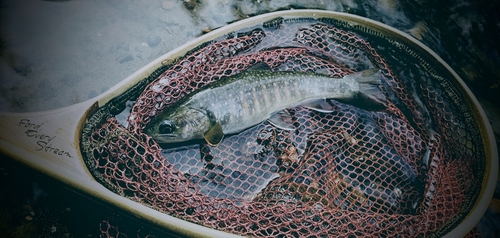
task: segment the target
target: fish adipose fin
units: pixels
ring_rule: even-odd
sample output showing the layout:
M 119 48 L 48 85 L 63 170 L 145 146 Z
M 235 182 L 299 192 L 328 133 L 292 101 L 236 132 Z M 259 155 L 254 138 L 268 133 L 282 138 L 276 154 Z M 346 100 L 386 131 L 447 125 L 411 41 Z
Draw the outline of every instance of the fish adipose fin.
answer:
M 386 98 L 384 94 L 380 89 L 379 86 L 381 83 L 381 74 L 379 69 L 374 68 L 372 69 L 368 69 L 353 75 L 356 79 L 359 84 L 359 90 L 358 97 L 371 100 L 375 104 L 386 107 Z
M 221 124 L 220 123 L 216 123 L 215 125 L 210 128 L 211 129 L 206 132 L 205 132 L 203 136 L 207 143 L 211 146 L 215 146 L 219 144 L 222 140 L 224 136 Z
M 272 114 L 268 119 L 268 122 L 274 126 L 280 129 L 285 130 L 295 130 L 294 126 L 293 128 L 292 118 L 291 116 L 287 110 L 283 110 Z

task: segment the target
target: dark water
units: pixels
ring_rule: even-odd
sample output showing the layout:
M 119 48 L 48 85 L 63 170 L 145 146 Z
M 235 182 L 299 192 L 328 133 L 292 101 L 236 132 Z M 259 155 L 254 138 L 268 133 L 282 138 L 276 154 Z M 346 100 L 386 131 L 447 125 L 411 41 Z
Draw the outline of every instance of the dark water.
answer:
M 10 1 L 4 1 L 1 15 L 3 47 L 1 51 L 2 63 L 0 70 L 0 109 L 12 111 L 27 111 L 42 110 L 69 105 L 86 99 L 104 91 L 153 59 L 177 47 L 187 39 L 192 39 L 208 30 L 251 15 L 283 9 L 298 8 L 322 9 L 347 12 L 380 21 L 411 34 L 433 50 L 449 64 L 467 84 L 481 103 L 489 117 L 498 140 L 500 133 L 500 106 L 496 97 L 500 91 L 500 58 L 499 54 L 500 30 L 500 2 L 491 0 L 477 1 L 401 1 L 393 0 L 375 1 L 306 1 L 250 1 L 221 0 L 208 3 L 204 1 L 156 1 L 143 5 L 129 1 L 108 1 L 103 6 L 93 3 L 35 1 L 29 2 L 39 10 L 24 8 L 21 20 L 10 17 L 20 7 Z M 15 163 L 4 156 L 0 158 L 0 233 L 12 237 L 96 237 L 99 232 L 99 220 L 111 218 L 130 227 L 131 231 L 142 226 L 125 217 L 113 215 L 115 211 L 97 204 L 66 189 L 59 184 Z M 500 237 L 500 186 L 497 186 L 490 208 L 478 225 L 483 237 Z M 47 20 L 50 24 L 40 30 L 25 28 L 34 19 L 46 15 L 82 19 L 77 25 L 66 25 L 54 20 Z M 119 33 L 130 35 L 130 39 L 121 38 L 117 32 L 110 31 L 119 26 Z M 108 31 L 103 31 L 98 25 L 109 25 Z M 73 48 L 84 49 L 90 53 L 83 53 Z M 21 30 L 17 33 L 11 30 L 15 26 Z M 77 10 L 76 4 L 84 10 Z M 46 35 L 56 35 L 54 39 Z M 31 37 L 30 33 L 41 38 Z M 100 7 L 101 11 L 94 10 Z

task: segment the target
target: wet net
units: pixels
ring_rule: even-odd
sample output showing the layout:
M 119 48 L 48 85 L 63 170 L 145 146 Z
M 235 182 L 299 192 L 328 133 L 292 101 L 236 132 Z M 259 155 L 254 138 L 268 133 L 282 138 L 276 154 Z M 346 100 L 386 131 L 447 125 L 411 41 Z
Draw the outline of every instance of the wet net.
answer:
M 459 88 L 451 84 L 453 76 L 432 58 L 424 58 L 418 50 L 373 30 L 333 19 L 285 19 L 279 18 L 255 27 L 241 30 L 200 46 L 170 64 L 162 66 L 134 87 L 95 111 L 88 119 L 82 133 L 81 142 L 82 153 L 89 170 L 98 181 L 116 193 L 173 216 L 214 229 L 247 236 L 295 237 L 368 236 L 386 237 L 443 235 L 455 227 L 471 209 L 481 188 L 485 159 L 481 137 Z M 378 108 L 361 101 L 344 101 L 326 100 L 333 112 L 320 112 L 301 106 L 288 109 L 294 131 L 280 130 L 266 121 L 233 135 L 227 135 L 218 146 L 211 146 L 200 140 L 173 145 L 159 144 L 141 131 L 152 118 L 190 93 L 220 79 L 243 72 L 257 64 L 266 64 L 268 70 L 315 72 L 339 77 L 373 67 L 381 69 L 383 81 L 381 88 L 389 100 L 387 107 Z

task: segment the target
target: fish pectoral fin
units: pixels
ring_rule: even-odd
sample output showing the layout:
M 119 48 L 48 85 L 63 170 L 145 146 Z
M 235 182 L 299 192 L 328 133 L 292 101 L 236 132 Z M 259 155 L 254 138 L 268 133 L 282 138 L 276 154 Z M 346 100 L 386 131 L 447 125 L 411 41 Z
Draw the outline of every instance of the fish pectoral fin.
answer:
M 274 126 L 280 129 L 285 130 L 296 130 L 293 126 L 292 118 L 288 111 L 287 110 L 283 110 L 272 114 L 268 119 L 268 122 Z
M 310 101 L 306 103 L 302 104 L 303 107 L 320 112 L 325 113 L 330 113 L 334 111 L 335 110 L 331 104 L 330 104 L 326 101 L 322 99 L 318 100 L 316 100 Z
M 219 124 L 221 123 L 217 123 L 212 127 L 206 132 L 205 132 L 203 136 L 207 143 L 211 146 L 215 146 L 219 144 L 222 140 L 224 136 L 222 128 L 223 127 Z

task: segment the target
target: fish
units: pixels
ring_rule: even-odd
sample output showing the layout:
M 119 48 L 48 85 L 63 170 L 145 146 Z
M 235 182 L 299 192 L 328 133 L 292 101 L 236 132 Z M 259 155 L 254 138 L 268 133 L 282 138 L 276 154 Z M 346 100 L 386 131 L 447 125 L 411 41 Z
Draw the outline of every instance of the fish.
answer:
M 300 105 L 312 108 L 319 111 L 328 111 L 318 101 L 329 99 L 341 99 L 366 98 L 378 104 L 386 105 L 386 97 L 380 89 L 381 80 L 380 69 L 372 68 L 339 78 L 335 78 L 316 72 L 309 72 L 248 70 L 238 74 L 230 76 L 208 85 L 188 95 L 156 115 L 151 120 L 145 127 L 143 132 L 150 136 L 158 143 L 174 143 L 200 139 L 204 139 L 210 146 L 215 146 L 221 142 L 225 135 L 234 134 L 242 131 L 266 120 L 279 129 L 294 130 L 285 113 L 287 108 L 292 108 Z

